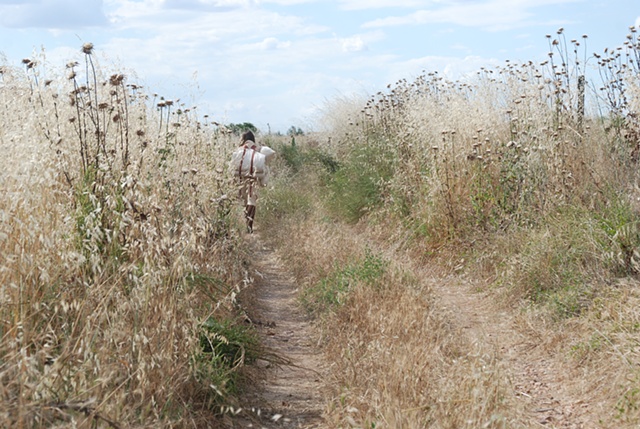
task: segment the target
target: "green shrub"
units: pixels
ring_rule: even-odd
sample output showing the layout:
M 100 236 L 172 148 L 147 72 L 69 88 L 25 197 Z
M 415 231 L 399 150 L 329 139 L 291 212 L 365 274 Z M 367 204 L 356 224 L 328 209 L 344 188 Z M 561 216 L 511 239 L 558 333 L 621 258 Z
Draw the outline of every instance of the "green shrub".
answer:
M 200 349 L 195 358 L 197 376 L 201 382 L 212 385 L 220 400 L 236 392 L 239 375 L 238 369 L 246 363 L 252 363 L 259 355 L 259 343 L 257 335 L 251 327 L 235 323 L 229 320 L 219 321 L 210 316 L 203 324 L 200 333 Z
M 600 209 L 600 213 L 595 216 L 600 229 L 605 234 L 599 241 L 609 268 L 614 275 L 631 275 L 640 273 L 640 257 L 638 253 L 640 249 L 640 216 L 634 212 L 628 201 L 618 196 L 613 196 L 604 207 Z
M 544 226 L 534 229 L 522 230 L 521 247 L 514 256 L 508 269 L 507 277 L 515 297 L 523 297 L 540 304 L 547 305 L 560 317 L 569 317 L 577 315 L 589 304 L 593 292 L 591 284 L 595 278 L 602 275 L 602 259 L 596 239 L 598 232 L 591 213 L 573 208 L 568 208 L 545 220 Z
M 298 181 L 290 177 L 282 177 L 278 179 L 278 184 L 265 192 L 261 199 L 260 206 L 258 215 L 264 223 L 271 225 L 275 225 L 287 218 L 297 219 L 306 217 L 312 210 L 312 198 L 307 191 L 302 189 Z
M 327 204 L 330 211 L 333 215 L 350 223 L 354 223 L 361 219 L 367 212 L 380 205 L 383 201 L 382 194 L 386 183 L 392 177 L 394 170 L 394 156 L 387 152 L 379 145 L 356 146 L 348 159 L 344 160 L 333 174 L 328 175 L 326 184 L 328 187 Z

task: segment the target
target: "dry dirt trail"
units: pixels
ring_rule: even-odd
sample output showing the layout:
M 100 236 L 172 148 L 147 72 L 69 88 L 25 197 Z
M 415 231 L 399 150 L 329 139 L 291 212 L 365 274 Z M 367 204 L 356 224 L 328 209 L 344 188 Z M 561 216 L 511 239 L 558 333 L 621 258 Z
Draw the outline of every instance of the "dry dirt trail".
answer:
M 323 354 L 314 340 L 313 326 L 305 310 L 301 308 L 297 299 L 298 290 L 295 281 L 283 267 L 275 252 L 264 244 L 257 233 L 249 237 L 254 270 L 251 274 L 255 281 L 245 292 L 242 302 L 252 323 L 256 326 L 262 344 L 267 350 L 266 360 L 258 360 L 248 371 L 255 373 L 251 377 L 254 381 L 242 401 L 243 412 L 232 418 L 227 419 L 227 426 L 233 428 L 294 428 L 299 429 L 326 428 L 322 415 L 325 405 L 321 392 L 322 380 L 327 366 L 323 359 Z
M 254 283 L 246 292 L 242 301 L 252 322 L 258 330 L 262 343 L 277 358 L 257 361 L 251 368 L 255 376 L 255 383 L 243 399 L 243 412 L 226 420 L 228 428 L 328 428 L 322 417 L 326 404 L 320 388 L 329 366 L 324 360 L 322 351 L 314 341 L 314 327 L 297 300 L 297 284 L 278 259 L 277 253 L 262 242 L 258 234 L 249 237 L 254 266 Z M 602 411 L 596 403 L 590 402 L 588 392 L 581 392 L 574 381 L 581 376 L 578 368 L 569 368 L 564 359 L 545 348 L 536 329 L 528 329 L 518 313 L 497 302 L 494 294 L 478 292 L 484 288 L 475 281 L 458 276 L 441 277 L 415 266 L 408 267 L 428 281 L 441 306 L 449 310 L 451 320 L 467 334 L 471 342 L 490 352 L 495 357 L 504 373 L 509 379 L 513 395 L 526 406 L 527 427 L 557 429 L 592 429 L 603 428 L 597 423 Z
M 563 356 L 555 353 L 544 346 L 545 342 L 539 335 L 540 330 L 527 326 L 527 318 L 497 302 L 495 294 L 479 292 L 484 287 L 471 280 L 464 280 L 457 276 L 453 276 L 448 279 L 440 280 L 435 283 L 432 289 L 444 307 L 451 312 L 451 317 L 469 336 L 472 342 L 481 344 L 485 350 L 490 350 L 499 362 L 501 368 L 509 378 L 513 395 L 525 404 L 529 426 L 553 429 L 592 429 L 603 428 L 598 421 L 604 410 L 599 408 L 599 404 L 589 401 L 589 392 L 580 391 L 579 384 L 574 382 L 580 378 L 579 368 L 569 366 Z

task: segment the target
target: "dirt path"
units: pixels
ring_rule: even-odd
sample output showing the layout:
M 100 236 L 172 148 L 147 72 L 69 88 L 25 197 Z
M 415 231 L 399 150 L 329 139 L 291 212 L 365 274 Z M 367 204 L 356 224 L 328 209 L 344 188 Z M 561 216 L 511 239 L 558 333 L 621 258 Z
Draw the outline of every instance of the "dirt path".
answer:
M 244 411 L 228 421 L 229 428 L 326 428 L 322 415 L 326 405 L 320 390 L 327 366 L 318 347 L 314 342 L 314 330 L 305 312 L 298 304 L 295 280 L 286 272 L 274 251 L 266 247 L 257 234 L 249 237 L 255 270 L 252 274 L 255 280 L 245 296 L 249 318 L 258 329 L 262 343 L 276 359 L 259 360 L 253 367 L 255 386 L 243 399 Z M 577 392 L 571 378 L 579 377 L 576 368 L 568 368 L 562 357 L 555 355 L 543 346 L 544 341 L 535 337 L 540 330 L 527 328 L 517 313 L 496 302 L 494 294 L 477 292 L 483 287 L 474 281 L 455 276 L 437 279 L 425 271 L 423 278 L 430 278 L 433 283 L 432 291 L 436 294 L 442 306 L 450 311 L 452 320 L 468 334 L 471 341 L 490 351 L 498 360 L 509 378 L 514 396 L 524 403 L 528 413 L 529 427 L 556 429 L 598 429 L 598 404 L 589 404 L 588 392 Z
M 255 280 L 247 292 L 245 298 L 248 316 L 257 329 L 262 343 L 267 349 L 265 360 L 259 360 L 249 370 L 254 373 L 255 386 L 243 399 L 244 411 L 232 419 L 232 428 L 324 428 L 322 414 L 325 403 L 320 390 L 326 366 L 322 359 L 322 354 L 314 341 L 313 328 L 307 315 L 297 302 L 297 286 L 294 280 L 285 270 L 272 249 L 267 248 L 257 234 L 249 237 L 255 270 L 252 274 Z
M 598 404 L 590 404 L 587 398 L 589 392 L 577 392 L 572 382 L 578 376 L 576 368 L 568 368 L 564 359 L 545 348 L 543 339 L 535 336 L 541 331 L 534 329 L 528 329 L 524 326 L 526 318 L 518 317 L 517 313 L 496 302 L 495 294 L 478 292 L 483 287 L 474 282 L 462 280 L 455 276 L 436 283 L 434 290 L 442 304 L 451 311 L 451 317 L 466 331 L 473 342 L 480 343 L 491 350 L 501 363 L 510 380 L 514 395 L 525 404 L 531 427 L 562 429 L 581 429 L 602 428 L 598 423 Z

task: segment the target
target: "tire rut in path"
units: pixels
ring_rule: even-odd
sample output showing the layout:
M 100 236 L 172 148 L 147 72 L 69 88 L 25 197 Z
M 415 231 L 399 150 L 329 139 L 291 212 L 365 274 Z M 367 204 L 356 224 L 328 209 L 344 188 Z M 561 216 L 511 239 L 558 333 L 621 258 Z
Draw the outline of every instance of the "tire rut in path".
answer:
M 591 429 L 600 428 L 597 417 L 599 410 L 596 404 L 591 404 L 584 394 L 576 396 L 576 392 L 571 392 L 569 388 L 573 380 L 561 357 L 550 354 L 540 347 L 540 339 L 524 332 L 517 327 L 517 310 L 504 308 L 496 302 L 496 297 L 490 293 L 480 293 L 478 285 L 452 278 L 434 283 L 434 288 L 443 306 L 451 311 L 452 316 L 474 342 L 484 344 L 502 363 L 502 367 L 511 381 L 513 395 L 523 402 L 528 413 L 528 423 L 533 427 L 541 427 L 552 429 Z
M 252 374 L 253 384 L 249 386 L 241 404 L 245 411 L 232 419 L 232 428 L 301 428 L 308 429 L 325 427 L 323 418 L 324 402 L 320 389 L 325 368 L 322 352 L 314 341 L 315 336 L 310 319 L 299 303 L 297 297 L 298 289 L 294 279 L 286 270 L 274 251 L 265 246 L 255 233 L 249 237 L 253 262 L 251 276 L 255 279 L 242 301 L 246 303 L 248 316 L 257 329 L 261 343 L 268 353 L 264 360 L 260 359 L 248 369 Z

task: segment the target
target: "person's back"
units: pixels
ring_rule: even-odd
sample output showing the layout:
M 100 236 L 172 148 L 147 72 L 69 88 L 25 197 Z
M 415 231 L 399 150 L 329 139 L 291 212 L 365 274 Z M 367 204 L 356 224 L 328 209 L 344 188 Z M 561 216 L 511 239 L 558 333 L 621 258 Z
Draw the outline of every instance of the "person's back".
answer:
M 256 210 L 256 206 L 258 197 L 257 189 L 258 185 L 265 186 L 267 182 L 269 172 L 267 164 L 267 159 L 271 158 L 276 153 L 272 149 L 257 143 L 254 134 L 250 130 L 242 134 L 240 146 L 233 154 L 230 168 L 235 170 L 233 173 L 240 179 L 239 197 L 242 201 L 245 209 L 244 213 L 248 232 L 252 233 Z M 261 153 L 262 149 L 267 153 Z

